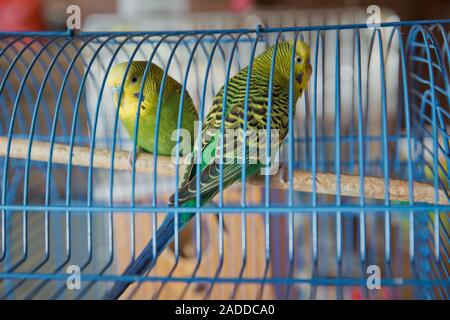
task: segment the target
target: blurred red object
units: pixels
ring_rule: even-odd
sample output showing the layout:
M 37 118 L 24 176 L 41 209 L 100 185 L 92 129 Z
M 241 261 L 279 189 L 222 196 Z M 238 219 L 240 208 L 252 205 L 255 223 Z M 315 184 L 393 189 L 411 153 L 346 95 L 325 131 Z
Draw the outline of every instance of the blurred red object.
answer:
M 351 299 L 354 300 L 363 300 L 363 296 L 361 290 L 361 288 L 357 287 L 352 287 L 351 295 Z
M 44 29 L 44 22 L 42 16 L 42 6 L 40 0 L 0 0 L 0 31 L 38 31 Z
M 232 0 L 230 6 L 232 11 L 240 12 L 245 11 L 252 9 L 255 5 L 255 0 Z

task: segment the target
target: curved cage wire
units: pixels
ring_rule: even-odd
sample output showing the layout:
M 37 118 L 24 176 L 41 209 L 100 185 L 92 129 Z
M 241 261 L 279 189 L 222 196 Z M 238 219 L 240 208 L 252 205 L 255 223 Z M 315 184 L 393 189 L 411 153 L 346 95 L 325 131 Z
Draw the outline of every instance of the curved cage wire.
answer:
M 441 203 L 448 200 L 448 162 L 450 158 L 447 125 L 450 112 L 449 51 L 450 21 L 385 22 L 375 29 L 363 24 L 251 29 L 142 32 L 98 32 L 0 33 L 0 235 L 0 296 L 4 299 L 40 298 L 69 299 L 101 298 L 114 281 L 135 280 L 124 298 L 203 299 L 337 298 L 342 299 L 449 298 L 449 206 Z M 308 90 L 295 106 L 297 113 L 289 121 L 290 131 L 281 150 L 280 160 L 288 166 L 288 190 L 273 189 L 268 177 L 264 185 L 236 184 L 225 190 L 210 203 L 196 210 L 197 214 L 186 230 L 177 235 L 175 244 L 164 251 L 148 274 L 139 278 L 122 275 L 124 269 L 141 251 L 166 213 L 175 210 L 167 205 L 168 196 L 177 189 L 181 178 L 177 165 L 171 175 L 155 156 L 151 172 L 114 170 L 120 150 L 137 151 L 121 124 L 106 79 L 111 67 L 120 61 L 150 60 L 182 84 L 182 91 L 189 92 L 203 120 L 218 90 L 235 74 L 271 45 L 298 37 L 310 44 L 313 71 Z M 345 196 L 338 186 L 335 195 L 319 195 L 317 182 L 312 183 L 312 193 L 293 190 L 293 175 L 296 170 L 310 171 L 314 182 L 319 172 L 335 173 L 337 187 L 343 174 L 357 176 L 366 188 L 364 177 L 381 177 L 387 190 L 392 177 L 408 182 L 409 201 L 391 201 L 386 190 L 384 199 L 369 199 L 362 188 L 356 197 Z M 414 203 L 414 182 L 429 182 L 434 188 L 434 204 Z M 374 265 L 381 269 L 381 289 L 370 290 L 367 280 Z M 80 270 L 81 286 L 74 289 L 71 285 L 76 270 Z M 98 165 L 99 150 L 103 150 L 107 167 Z

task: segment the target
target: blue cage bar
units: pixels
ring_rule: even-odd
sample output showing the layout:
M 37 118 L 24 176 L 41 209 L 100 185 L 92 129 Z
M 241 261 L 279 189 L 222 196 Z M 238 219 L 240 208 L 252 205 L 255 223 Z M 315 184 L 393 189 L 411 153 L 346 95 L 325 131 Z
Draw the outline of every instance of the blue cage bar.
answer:
M 449 299 L 449 186 L 448 163 L 450 158 L 447 125 L 450 115 L 450 20 L 383 23 L 375 27 L 364 24 L 274 28 L 153 32 L 52 32 L 0 33 L 0 298 L 5 299 L 41 298 L 64 299 L 99 299 L 116 280 L 136 281 L 124 298 L 177 298 L 400 299 Z M 288 189 L 280 190 L 271 187 L 271 176 L 265 176 L 263 186 L 242 184 L 223 191 L 211 204 L 191 210 L 198 213 L 187 232 L 176 234 L 174 246 L 159 258 L 151 272 L 140 278 L 122 275 L 124 267 L 137 256 L 145 243 L 152 237 L 164 213 L 186 210 L 167 207 L 167 197 L 176 190 L 181 178 L 179 169 L 173 175 L 161 173 L 159 157 L 153 157 L 152 172 L 123 171 L 113 169 L 120 149 L 136 153 L 135 141 L 130 140 L 121 126 L 106 83 L 109 70 L 117 62 L 136 60 L 152 61 L 164 68 L 164 74 L 174 77 L 192 97 L 202 120 L 207 113 L 213 97 L 229 78 L 265 49 L 284 40 L 298 38 L 310 43 L 313 72 L 308 90 L 295 107 L 290 101 L 289 133 L 280 155 L 288 170 Z M 318 194 L 316 178 L 321 171 L 336 174 L 336 195 Z M 384 181 L 385 199 L 372 199 L 365 196 L 365 177 L 379 177 Z M 434 187 L 434 203 L 414 203 L 414 182 L 427 182 Z M 409 201 L 394 201 L 389 198 L 389 184 L 392 178 L 407 181 Z M 341 175 L 357 175 L 362 187 L 357 197 L 342 196 Z M 293 177 L 296 170 L 311 171 L 313 192 L 296 192 Z M 94 154 L 97 149 L 109 150 L 109 168 L 96 167 Z M 372 290 L 367 283 L 374 266 L 381 270 L 381 288 Z M 81 288 L 69 288 L 73 270 L 80 270 Z M 85 152 L 87 166 L 79 165 L 77 155 Z M 218 225 L 213 219 L 219 213 Z

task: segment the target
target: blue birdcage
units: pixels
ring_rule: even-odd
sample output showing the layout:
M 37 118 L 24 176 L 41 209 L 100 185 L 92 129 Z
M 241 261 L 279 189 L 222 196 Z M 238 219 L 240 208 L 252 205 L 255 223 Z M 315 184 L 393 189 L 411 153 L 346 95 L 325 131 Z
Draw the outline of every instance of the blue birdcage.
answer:
M 244 29 L 134 32 L 54 32 L 0 33 L 0 244 L 0 296 L 4 299 L 76 299 L 101 298 L 115 281 L 134 281 L 123 298 L 186 299 L 218 298 L 227 299 L 299 299 L 312 298 L 367 299 L 449 299 L 449 225 L 448 163 L 450 159 L 447 124 L 450 113 L 450 20 L 437 21 L 387 22 L 378 25 L 356 24 Z M 122 128 L 105 81 L 111 67 L 119 62 L 137 60 L 152 61 L 182 84 L 183 91 L 189 92 L 202 118 L 206 115 L 216 93 L 236 73 L 267 48 L 287 40 L 300 38 L 309 43 L 313 73 L 307 90 L 296 106 L 290 101 L 289 133 L 280 151 L 280 160 L 287 167 L 287 179 L 283 182 L 278 176 L 257 178 L 227 188 L 209 204 L 197 209 L 194 220 L 158 258 L 150 272 L 136 278 L 123 274 L 124 267 L 136 258 L 156 229 L 165 214 L 174 210 L 167 205 L 167 197 L 176 190 L 181 178 L 181 170 L 166 158 L 147 154 L 127 170 L 127 152 L 136 152 L 135 145 Z

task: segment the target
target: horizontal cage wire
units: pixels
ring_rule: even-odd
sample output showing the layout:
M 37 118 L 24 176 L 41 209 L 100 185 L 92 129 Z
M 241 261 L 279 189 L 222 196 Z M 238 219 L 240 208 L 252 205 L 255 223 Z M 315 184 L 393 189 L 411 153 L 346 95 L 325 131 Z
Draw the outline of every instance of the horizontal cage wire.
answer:
M 0 33 L 0 245 L 0 298 L 5 299 L 101 299 L 115 283 L 132 282 L 121 298 L 162 299 L 354 299 L 449 299 L 449 177 L 447 168 L 450 158 L 447 125 L 450 115 L 450 20 L 438 21 L 389 22 L 373 27 L 361 24 L 245 29 L 144 32 L 80 32 Z M 118 63 L 139 60 L 155 64 L 163 70 L 163 85 L 156 94 L 155 121 L 164 127 L 162 95 L 170 77 L 180 83 L 176 107 L 187 108 L 180 97 L 190 96 L 199 114 L 198 133 L 221 88 L 233 92 L 229 79 L 248 66 L 243 119 L 249 119 L 249 81 L 253 76 L 255 59 L 272 45 L 277 51 L 285 41 L 298 39 L 309 44 L 312 73 L 305 94 L 294 104 L 294 67 L 289 71 L 288 132 L 279 152 L 280 170 L 271 175 L 252 176 L 242 169 L 239 176 L 247 182 L 223 186 L 223 165 L 219 174 L 219 194 L 206 203 L 190 208 L 168 206 L 169 196 L 174 193 L 177 200 L 185 166 L 180 152 L 181 137 L 175 134 L 177 150 L 172 156 L 138 152 L 136 131 L 129 134 L 120 119 L 126 79 L 121 76 L 117 102 L 107 80 Z M 174 230 L 175 238 L 143 275 L 124 274 L 126 266 L 137 258 L 167 214 L 175 213 L 178 220 L 185 211 L 197 214 L 182 231 Z M 367 284 L 372 266 L 380 267 L 381 289 L 372 291 Z M 273 109 L 274 76 L 270 77 L 267 107 Z M 73 269 L 81 275 L 80 287 L 72 288 Z M 138 89 L 136 107 L 148 97 L 144 89 Z M 130 118 L 139 126 L 136 116 L 145 110 L 141 107 Z M 196 179 L 196 198 L 200 199 L 200 178 Z M 149 131 L 155 142 L 161 129 Z M 273 58 L 269 70 L 274 71 L 276 62 Z M 155 72 L 145 66 L 144 73 Z M 248 148 L 245 138 L 241 148 Z

